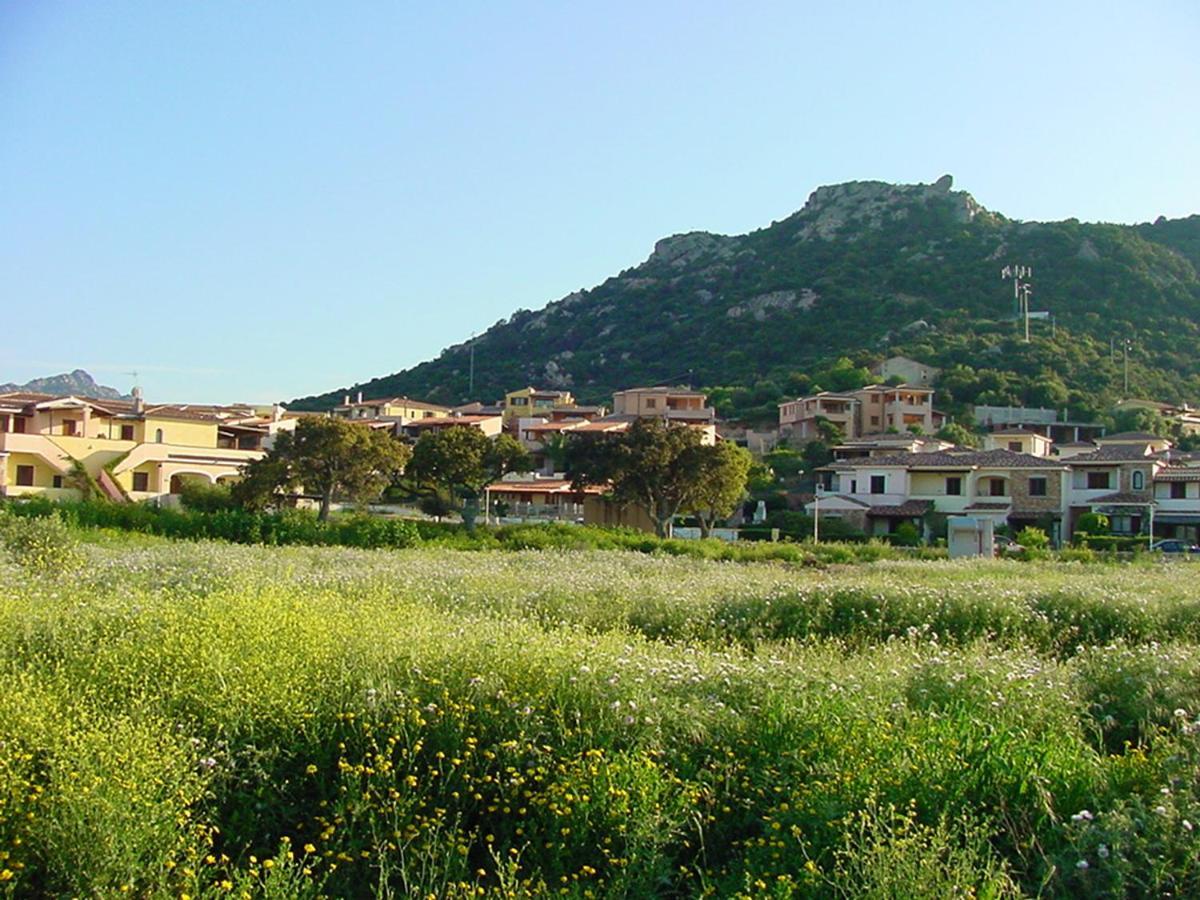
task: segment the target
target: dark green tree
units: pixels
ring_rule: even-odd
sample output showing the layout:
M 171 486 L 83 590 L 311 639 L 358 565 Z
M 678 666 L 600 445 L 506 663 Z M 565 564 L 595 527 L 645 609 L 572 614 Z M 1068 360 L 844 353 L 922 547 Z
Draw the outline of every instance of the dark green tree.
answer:
M 530 470 L 531 462 L 529 455 L 515 439 L 505 433 L 491 439 L 478 429 L 468 426 L 455 426 L 423 434 L 414 447 L 409 472 L 423 492 L 443 494 L 464 504 L 464 519 L 471 525 L 478 498 L 487 486 L 509 472 Z
M 243 480 L 233 486 L 233 498 L 246 507 L 257 508 L 276 502 L 280 491 L 301 488 L 320 497 L 318 519 L 327 520 L 333 499 L 344 498 L 359 503 L 373 499 L 403 471 L 411 455 L 410 448 L 387 434 L 344 419 L 307 417 L 299 421 L 295 430 L 278 434 L 273 448 L 261 459 L 245 466 Z
M 616 503 L 636 505 L 643 509 L 655 523 L 656 535 L 666 537 L 671 520 L 680 513 L 691 497 L 706 467 L 700 431 L 686 426 L 666 424 L 662 419 L 637 419 L 624 434 L 604 435 L 570 435 L 567 446 L 567 472 L 576 491 L 592 485 L 608 486 Z

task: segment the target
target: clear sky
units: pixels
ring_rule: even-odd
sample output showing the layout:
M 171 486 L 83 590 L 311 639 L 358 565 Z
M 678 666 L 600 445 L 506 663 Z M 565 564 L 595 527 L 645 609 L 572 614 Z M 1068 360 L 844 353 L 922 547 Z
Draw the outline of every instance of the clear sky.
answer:
M 0 383 L 85 367 L 100 381 L 127 390 L 135 369 L 151 401 L 273 401 L 328 390 L 409 367 L 521 308 L 534 308 L 642 262 L 660 236 L 696 229 L 739 234 L 787 216 L 819 185 L 858 179 L 929 183 L 947 171 L 983 204 L 1014 218 L 1133 222 L 1200 213 L 1200 4 L 1195 1 L 972 3 L 686 2 L 163 2 L 0 0 Z

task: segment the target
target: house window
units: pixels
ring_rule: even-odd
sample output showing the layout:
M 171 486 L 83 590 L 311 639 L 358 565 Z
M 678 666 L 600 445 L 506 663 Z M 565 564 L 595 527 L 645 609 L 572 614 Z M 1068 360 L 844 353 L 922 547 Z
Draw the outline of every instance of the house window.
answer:
M 1186 482 L 1172 482 L 1170 485 L 1170 493 L 1169 495 L 1171 499 L 1186 499 L 1187 495 L 1186 490 L 1187 486 Z
M 1022 446 L 1020 441 L 1008 441 L 1008 450 L 1015 452 L 1021 452 Z
M 157 428 L 155 434 L 155 439 L 157 443 L 163 443 L 164 437 L 163 429 Z
M 870 416 L 871 425 L 875 426 L 879 426 L 879 416 Z
M 989 492 L 992 497 L 1006 496 L 1006 484 L 1004 479 L 1000 478 L 989 478 Z
M 961 477 L 947 477 L 945 481 L 945 494 L 950 495 L 957 496 L 962 494 L 962 481 Z
M 652 409 L 656 408 L 656 398 L 648 398 L 644 401 L 647 409 Z
M 25 417 L 15 417 L 13 421 L 13 429 L 14 433 L 22 434 L 26 432 L 27 423 Z
M 63 476 L 59 475 L 54 475 L 52 478 L 52 486 L 55 488 L 63 488 Z
M 857 493 L 857 480 L 851 480 L 850 485 L 850 493 L 852 494 Z
M 1091 490 L 1100 489 L 1108 489 L 1110 486 L 1110 473 L 1106 472 L 1087 472 L 1087 489 Z
M 9 431 L 9 416 L 2 416 L 0 419 L 0 433 L 5 433 Z
M 1141 470 L 1134 470 L 1132 474 L 1132 490 L 1139 491 L 1144 489 L 1144 472 Z
M 1048 482 L 1046 477 L 1042 476 L 1032 476 L 1029 480 L 1029 496 L 1043 497 L 1047 496 L 1047 492 Z
M 77 424 L 76 420 L 70 419 L 63 420 L 63 434 L 66 436 L 75 436 L 77 433 Z
M 30 465 L 18 465 L 16 468 L 16 484 L 19 486 L 33 486 L 34 482 L 34 467 Z
M 870 477 L 870 493 L 875 494 L 882 494 L 886 492 L 886 476 L 880 475 L 874 475 Z
M 145 492 L 149 490 L 149 473 L 145 472 L 134 472 L 132 479 L 132 489 L 136 492 Z
M 134 441 L 134 426 L 130 424 L 121 425 L 120 435 L 120 439 L 124 441 Z

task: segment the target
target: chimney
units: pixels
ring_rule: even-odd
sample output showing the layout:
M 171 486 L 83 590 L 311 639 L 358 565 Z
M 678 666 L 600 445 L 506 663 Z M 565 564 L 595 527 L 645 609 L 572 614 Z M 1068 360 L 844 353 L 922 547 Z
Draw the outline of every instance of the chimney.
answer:
M 272 422 L 279 422 L 282 418 L 284 407 L 277 403 L 272 406 Z
M 142 415 L 144 411 L 144 401 L 141 387 L 135 386 L 132 390 L 132 410 L 134 415 Z
M 358 403 L 362 403 L 363 399 L 363 393 L 361 390 L 357 392 L 356 401 Z
M 348 406 L 350 403 L 350 396 L 351 395 L 348 394 L 344 395 L 343 404 L 344 406 Z

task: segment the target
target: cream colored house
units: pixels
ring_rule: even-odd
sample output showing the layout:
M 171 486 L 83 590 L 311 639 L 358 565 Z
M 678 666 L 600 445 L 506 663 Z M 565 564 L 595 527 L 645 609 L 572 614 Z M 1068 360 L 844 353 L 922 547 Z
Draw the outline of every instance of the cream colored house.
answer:
M 1045 458 L 1050 456 L 1053 443 L 1049 438 L 1040 433 L 1024 429 L 1012 428 L 987 433 L 983 440 L 983 450 L 990 450 L 1001 449 Z
M 530 387 L 526 387 L 505 394 L 503 405 L 503 424 L 506 429 L 513 430 L 518 419 L 543 417 L 550 418 L 555 410 L 564 410 L 575 406 L 575 399 L 569 391 L 551 390 L 543 390 Z
M 56 499 L 76 499 L 82 494 L 74 485 L 84 472 L 111 500 L 164 500 L 180 493 L 183 484 L 192 479 L 211 484 L 235 481 L 246 463 L 261 457 L 279 431 L 293 429 L 296 421 L 277 407 L 180 405 L 147 405 L 135 388 L 135 399 L 127 401 L 16 392 L 0 395 L 0 497 L 40 495 Z
M 346 395 L 343 403 L 333 408 L 332 416 L 357 420 L 408 421 L 445 416 L 450 413 L 450 408 L 415 400 L 404 396 L 364 400 L 360 391 L 352 403 L 350 396 Z

